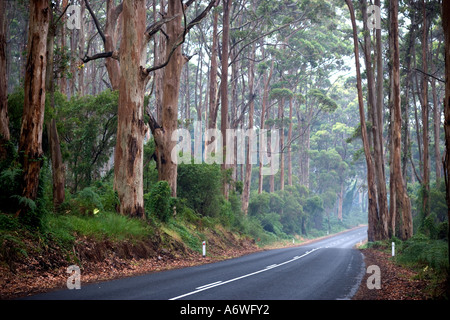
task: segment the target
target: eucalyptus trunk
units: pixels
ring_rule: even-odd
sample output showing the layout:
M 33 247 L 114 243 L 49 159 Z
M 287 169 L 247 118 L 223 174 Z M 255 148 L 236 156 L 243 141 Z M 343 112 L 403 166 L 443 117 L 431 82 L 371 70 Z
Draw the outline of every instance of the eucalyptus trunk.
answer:
M 51 11 L 48 6 L 49 2 L 46 0 L 31 0 L 29 7 L 29 20 L 28 47 L 26 68 L 24 88 L 25 96 L 18 151 L 19 157 L 23 172 L 22 189 L 22 196 L 30 199 L 35 200 L 37 196 L 41 167 L 43 163 L 42 135 L 44 120 L 46 89 L 45 91 L 47 36 L 49 27 Z M 15 215 L 19 215 L 25 208 L 20 208 Z
M 146 132 L 146 126 L 144 122 L 144 94 L 146 79 L 141 72 L 141 67 L 145 64 L 143 52 L 144 48 L 144 37 L 146 17 L 146 10 L 145 1 L 123 0 L 123 35 L 120 50 L 120 71 L 117 139 L 115 151 L 114 176 L 114 187 L 117 192 L 119 200 L 118 211 L 122 214 L 134 217 L 144 217 L 143 186 L 143 139 Z

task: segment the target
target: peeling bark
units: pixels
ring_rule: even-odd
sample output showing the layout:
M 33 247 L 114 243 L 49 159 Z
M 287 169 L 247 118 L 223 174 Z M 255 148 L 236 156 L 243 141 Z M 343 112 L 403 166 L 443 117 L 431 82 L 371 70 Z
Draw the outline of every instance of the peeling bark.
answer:
M 146 16 L 145 1 L 124 0 L 123 5 L 123 39 L 121 43 L 120 54 L 121 58 L 119 92 L 118 121 L 117 141 L 115 150 L 114 181 L 114 187 L 118 194 L 119 202 L 118 212 L 127 216 L 145 218 L 143 196 L 143 139 L 146 132 L 146 127 L 143 120 L 144 112 L 144 93 L 146 80 L 142 75 L 142 66 L 144 65 L 142 48 L 145 40 L 144 36 Z
M 46 64 L 47 62 L 46 57 L 47 37 L 51 12 L 50 11 L 47 0 L 32 0 L 29 7 L 30 11 L 30 18 L 28 40 L 28 47 L 24 88 L 25 96 L 19 144 L 19 159 L 23 169 L 22 196 L 30 199 L 35 200 L 37 196 L 40 172 L 43 161 L 42 140 L 42 136 L 45 107 L 45 94 Z M 25 209 L 21 207 L 16 214 L 17 216 Z

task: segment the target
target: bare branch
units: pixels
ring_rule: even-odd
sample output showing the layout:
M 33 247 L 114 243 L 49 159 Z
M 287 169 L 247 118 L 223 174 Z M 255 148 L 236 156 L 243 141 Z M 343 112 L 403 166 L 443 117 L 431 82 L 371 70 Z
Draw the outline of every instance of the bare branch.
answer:
M 146 69 L 145 72 L 147 75 L 152 72 L 159 69 L 164 68 L 169 62 L 176 49 L 185 42 L 185 37 L 186 35 L 189 31 L 191 29 L 196 25 L 200 23 L 211 9 L 216 1 L 217 0 L 211 0 L 207 7 L 193 20 L 187 25 L 185 23 L 185 28 L 181 36 L 182 39 L 178 42 L 173 45 L 167 57 L 166 61 L 162 63 L 159 65 L 152 67 Z M 184 13 L 184 6 L 182 6 L 183 10 L 183 15 Z
M 97 29 L 102 39 L 104 45 L 106 42 L 105 36 L 98 20 L 89 3 L 88 0 L 85 0 L 86 7 L 90 13 L 93 19 Z
M 416 71 L 417 71 L 434 79 L 443 83 L 445 83 L 445 80 L 439 78 L 431 74 L 425 72 L 417 68 L 412 69 Z
M 113 57 L 113 53 L 112 51 L 110 52 L 105 52 L 97 54 L 94 55 L 90 57 L 90 56 L 85 55 L 85 57 L 80 59 L 85 63 L 86 63 L 93 60 L 97 60 L 97 59 Z

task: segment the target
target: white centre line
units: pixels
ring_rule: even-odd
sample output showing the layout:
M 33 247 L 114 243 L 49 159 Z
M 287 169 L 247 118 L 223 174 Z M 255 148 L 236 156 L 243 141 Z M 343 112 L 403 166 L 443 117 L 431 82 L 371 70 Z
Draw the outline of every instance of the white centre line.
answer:
M 196 290 L 180 295 L 170 299 L 168 300 L 175 300 L 191 295 L 195 294 L 202 291 L 206 290 L 232 282 L 246 278 L 266 271 L 274 269 L 283 265 L 287 264 L 304 257 L 308 255 L 317 250 L 321 249 L 323 247 L 319 247 L 306 252 L 306 253 L 300 256 L 296 256 L 290 260 L 288 260 L 279 264 L 273 265 L 271 265 L 263 269 L 244 275 L 225 281 L 219 281 L 206 285 L 199 287 L 196 288 Z
M 223 281 L 219 281 L 212 283 L 201 286 L 196 288 L 197 289 L 201 289 L 211 286 L 215 285 L 222 282 Z

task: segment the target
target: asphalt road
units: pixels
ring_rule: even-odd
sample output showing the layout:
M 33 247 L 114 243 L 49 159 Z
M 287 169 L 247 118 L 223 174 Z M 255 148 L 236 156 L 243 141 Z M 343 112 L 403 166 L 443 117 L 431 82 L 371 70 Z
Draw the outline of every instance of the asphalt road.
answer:
M 327 300 L 350 299 L 356 292 L 365 272 L 365 268 L 362 254 L 357 250 L 353 249 L 354 245 L 367 238 L 367 228 L 363 227 L 308 244 L 260 252 L 225 261 L 187 268 L 154 273 L 94 284 L 81 284 L 81 289 L 61 290 L 28 297 L 25 299 L 50 300 L 183 300 Z

